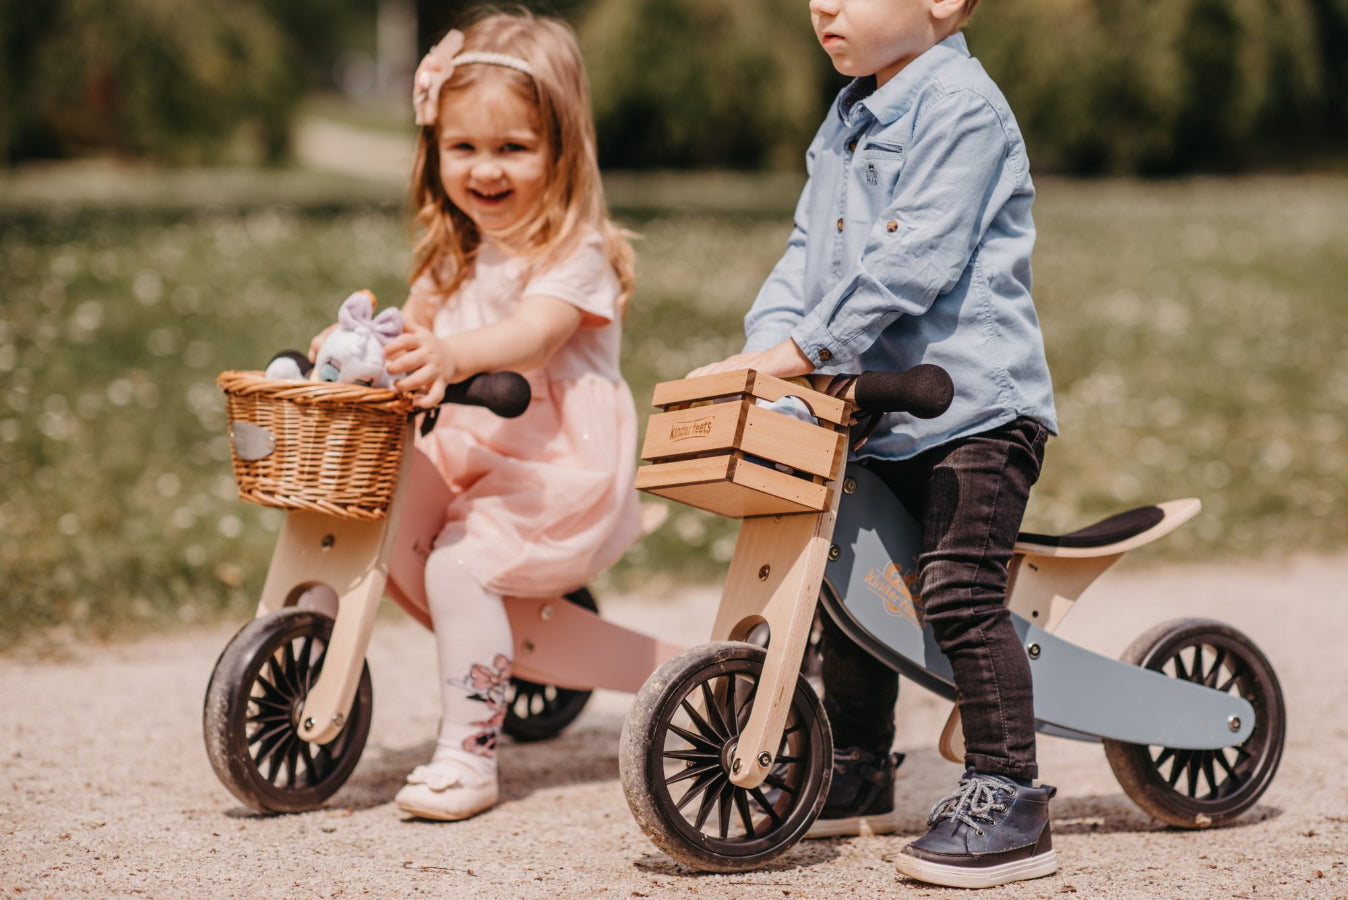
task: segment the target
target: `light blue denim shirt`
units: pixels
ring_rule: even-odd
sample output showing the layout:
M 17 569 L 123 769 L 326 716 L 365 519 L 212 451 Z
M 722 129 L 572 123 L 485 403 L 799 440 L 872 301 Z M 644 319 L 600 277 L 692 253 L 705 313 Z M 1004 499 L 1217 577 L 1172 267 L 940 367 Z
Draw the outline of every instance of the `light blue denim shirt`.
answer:
M 888 415 L 858 455 L 900 460 L 946 442 L 993 429 L 1020 416 L 1034 417 L 1056 433 L 1056 414 L 1041 332 L 1031 296 L 1031 254 L 1036 234 L 1030 210 L 1034 194 L 1023 138 L 1002 94 L 956 33 L 917 58 L 876 91 L 874 77 L 858 78 L 842 90 L 807 152 L 808 180 L 798 204 L 787 249 L 763 286 L 745 320 L 748 350 L 764 350 L 791 337 L 820 371 L 828 373 L 903 369 L 930 362 L 946 368 L 955 383 L 955 398 L 947 414 L 925 422 L 900 413 Z

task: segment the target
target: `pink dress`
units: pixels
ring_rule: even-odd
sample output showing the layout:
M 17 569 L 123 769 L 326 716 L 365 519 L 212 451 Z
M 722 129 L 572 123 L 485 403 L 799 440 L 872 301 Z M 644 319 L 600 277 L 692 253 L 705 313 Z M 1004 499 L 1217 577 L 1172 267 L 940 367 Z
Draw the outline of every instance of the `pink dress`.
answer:
M 436 547 L 454 549 L 467 570 L 486 588 L 506 596 L 543 596 L 576 589 L 613 564 L 640 535 L 638 499 L 634 488 L 636 417 L 632 395 L 618 368 L 621 328 L 616 306 L 621 290 L 596 233 L 568 258 L 545 271 L 531 272 L 526 261 L 486 242 L 479 250 L 473 271 L 456 292 L 438 306 L 432 329 L 441 336 L 478 328 L 506 318 L 524 296 L 544 295 L 568 302 L 587 314 L 580 328 L 542 367 L 522 373 L 530 383 L 533 398 L 525 414 L 505 420 L 483 409 L 450 404 L 443 407 L 436 429 L 419 443 L 455 493 Z M 412 290 L 433 290 L 427 278 Z

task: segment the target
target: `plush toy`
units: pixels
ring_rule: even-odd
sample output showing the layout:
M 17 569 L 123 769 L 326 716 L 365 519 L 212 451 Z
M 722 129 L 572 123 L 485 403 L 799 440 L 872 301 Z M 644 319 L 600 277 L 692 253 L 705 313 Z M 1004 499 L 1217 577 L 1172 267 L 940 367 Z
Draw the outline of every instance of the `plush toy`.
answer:
M 296 351 L 286 351 L 276 355 L 266 368 L 265 377 L 278 380 L 308 380 L 355 384 L 385 388 L 393 385 L 384 365 L 383 345 L 403 332 L 403 320 L 398 308 L 389 308 L 375 315 L 376 298 L 369 290 L 360 290 L 347 297 L 338 311 L 338 326 L 324 340 L 312 365 L 305 355 Z

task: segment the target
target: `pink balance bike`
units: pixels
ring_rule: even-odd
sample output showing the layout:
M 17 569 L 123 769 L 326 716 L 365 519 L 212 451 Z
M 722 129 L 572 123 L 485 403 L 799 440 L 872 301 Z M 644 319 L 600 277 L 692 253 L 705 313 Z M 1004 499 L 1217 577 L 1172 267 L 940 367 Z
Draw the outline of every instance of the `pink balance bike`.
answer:
M 242 498 L 287 510 L 254 618 L 223 649 L 207 687 L 203 716 L 206 750 L 218 779 L 242 802 L 263 814 L 315 810 L 345 783 L 360 758 L 370 727 L 373 704 L 372 681 L 365 654 L 382 596 L 388 595 L 421 624 L 431 628 L 423 581 L 425 560 L 443 523 L 451 492 L 428 459 L 413 446 L 414 414 L 406 398 L 387 390 L 322 383 L 269 381 L 256 373 L 226 372 L 218 379 L 227 396 L 235 475 Z M 541 740 L 557 735 L 580 714 L 595 687 L 635 692 L 653 669 L 682 649 L 600 619 L 592 592 L 583 587 L 561 597 L 505 598 L 516 647 L 504 731 L 519 741 Z M 506 372 L 482 375 L 450 388 L 446 401 L 483 406 L 507 418 L 522 413 L 530 401 L 528 381 Z M 309 607 L 309 597 L 335 597 L 335 615 Z
M 825 801 L 832 773 L 832 740 L 822 703 L 803 671 L 817 656 L 818 615 L 828 615 L 859 645 L 902 675 L 947 699 L 956 697 L 951 670 L 923 616 L 921 597 L 914 593 L 920 528 L 885 484 L 864 465 L 847 462 L 847 437 L 853 416 L 900 410 L 924 417 L 939 415 L 951 402 L 951 380 L 934 366 L 909 371 L 811 380 L 816 391 L 747 370 L 658 384 L 642 456 L 652 463 L 638 470 L 638 488 L 743 521 L 709 640 L 665 662 L 640 689 L 623 728 L 620 750 L 621 781 L 634 818 L 654 844 L 678 862 L 703 871 L 733 872 L 763 866 L 803 838 Z M 1067 535 L 1022 534 L 1014 549 L 1008 603 L 1033 673 L 1036 726 L 1041 734 L 1100 743 L 1124 792 L 1144 811 L 1170 825 L 1197 829 L 1229 823 L 1256 803 L 1276 773 L 1284 745 L 1285 703 L 1268 659 L 1246 635 L 1216 620 L 1182 619 L 1161 624 L 1139 636 L 1117 661 L 1053 635 L 1084 590 L 1127 551 L 1158 539 L 1200 511 L 1199 501 L 1189 498 L 1125 512 Z M 939 740 L 942 756 L 962 763 L 961 729 L 955 711 Z M 790 396 L 807 405 L 813 424 L 770 408 Z

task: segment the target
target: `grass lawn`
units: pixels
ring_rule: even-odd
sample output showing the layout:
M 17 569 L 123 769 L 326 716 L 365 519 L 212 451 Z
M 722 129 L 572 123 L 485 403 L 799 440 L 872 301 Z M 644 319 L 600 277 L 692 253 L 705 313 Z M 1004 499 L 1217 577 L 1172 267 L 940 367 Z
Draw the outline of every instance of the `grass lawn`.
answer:
M 266 567 L 282 514 L 235 499 L 222 401 L 213 379 L 222 368 L 260 368 L 277 349 L 305 346 L 350 290 L 368 286 L 388 305 L 402 302 L 409 237 L 396 192 L 293 173 L 139 173 L 129 194 L 95 171 L 0 180 L 0 461 L 6 481 L 0 500 L 1 648 L 45 634 L 89 633 L 249 614 Z M 1348 178 L 1326 176 L 1147 183 L 1043 180 L 1037 208 L 1036 296 L 1056 385 L 1063 435 L 1053 442 L 1024 526 L 1031 531 L 1069 530 L 1133 505 L 1190 495 L 1204 500 L 1204 514 L 1146 553 L 1147 558 L 1226 559 L 1337 551 L 1348 542 L 1345 410 L 1348 405 L 1348 309 L 1338 295 L 1348 278 Z M 640 284 L 628 323 L 624 367 L 641 408 L 656 383 L 739 349 L 743 313 L 784 243 L 798 181 L 792 177 L 722 176 L 613 176 L 609 193 L 621 219 L 637 230 Z M 718 578 L 733 544 L 734 523 L 677 506 L 664 529 L 630 552 L 599 589 Z

